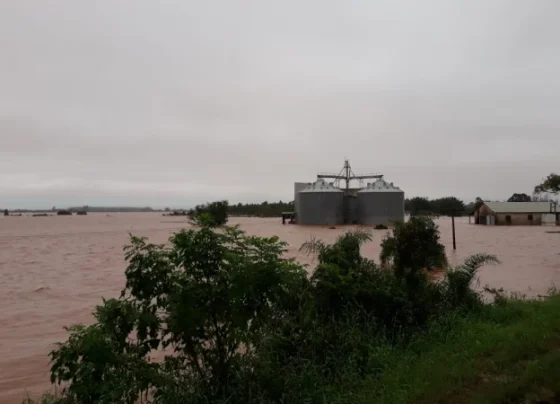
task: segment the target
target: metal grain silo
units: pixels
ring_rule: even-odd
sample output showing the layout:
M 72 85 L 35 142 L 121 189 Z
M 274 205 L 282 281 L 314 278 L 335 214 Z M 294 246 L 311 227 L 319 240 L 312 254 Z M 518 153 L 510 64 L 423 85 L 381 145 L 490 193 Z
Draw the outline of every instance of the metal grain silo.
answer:
M 387 225 L 394 221 L 404 221 L 404 191 L 383 179 L 379 179 L 375 182 L 370 184 L 365 188 L 359 191 L 357 199 L 358 209 L 358 220 L 360 224 L 369 225 L 376 225 L 380 224 Z
M 299 192 L 308 187 L 311 183 L 307 182 L 295 182 L 294 185 L 294 210 L 296 213 L 296 218 L 299 212 Z
M 335 225 L 343 223 L 343 198 L 344 192 L 321 179 L 313 183 L 298 193 L 299 198 L 298 203 L 298 223 L 305 225 Z
M 345 193 L 343 200 L 343 224 L 358 224 L 357 203 L 357 197 L 354 195 L 349 195 Z

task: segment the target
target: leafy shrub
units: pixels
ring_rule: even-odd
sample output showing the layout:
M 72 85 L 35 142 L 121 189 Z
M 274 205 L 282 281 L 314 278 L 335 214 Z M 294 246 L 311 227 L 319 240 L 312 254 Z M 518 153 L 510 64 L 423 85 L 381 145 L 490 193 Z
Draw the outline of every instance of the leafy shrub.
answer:
M 300 251 L 317 254 L 318 264 L 311 277 L 311 287 L 308 294 L 314 301 L 316 309 L 324 315 L 339 317 L 348 314 L 346 310 L 360 310 L 375 318 L 376 323 L 386 330 L 393 329 L 390 334 L 395 335 L 394 329 L 402 330 L 422 326 L 439 313 L 463 307 L 473 308 L 481 303 L 480 295 L 471 288 L 478 270 L 482 265 L 499 262 L 496 257 L 486 254 L 479 254 L 468 257 L 458 268 L 449 268 L 444 274 L 442 281 L 434 282 L 428 279 L 425 272 L 420 270 L 447 265 L 444 246 L 439 243 L 439 232 L 433 220 L 423 217 L 415 217 L 406 224 L 398 223 L 392 235 L 387 237 L 382 244 L 386 265 L 390 258 L 392 266 L 381 268 L 372 261 L 361 256 L 360 247 L 363 243 L 371 240 L 369 232 L 353 231 L 343 234 L 330 246 L 315 238 L 303 244 Z
M 447 271 L 444 286 L 446 289 L 447 298 L 453 308 L 461 304 L 473 308 L 481 304 L 480 296 L 470 288 L 480 267 L 486 264 L 493 263 L 499 263 L 499 261 L 495 256 L 486 254 L 477 254 L 467 258 L 461 266 L 451 269 Z
M 150 244 L 143 238 L 133 237 L 125 250 L 128 263 L 125 288 L 118 299 L 105 300 L 95 311 L 96 324 L 88 326 L 78 325 L 70 327 L 68 340 L 51 352 L 51 381 L 68 386 L 56 403 L 135 403 L 142 397 L 145 402 L 164 403 L 331 402 L 337 399 L 332 386 L 358 387 L 364 377 L 381 375 L 391 350 L 434 322 L 458 310 L 472 310 L 482 304 L 479 295 L 470 288 L 480 265 L 497 260 L 487 255 L 472 256 L 460 267 L 447 271 L 442 282 L 431 282 L 422 268 L 439 260 L 443 251 L 424 241 L 421 236 L 437 243 L 437 228 L 431 219 L 415 218 L 409 226 L 399 224 L 383 247 L 389 246 L 392 268 L 383 268 L 360 254 L 361 246 L 372 239 L 370 233 L 359 230 L 345 233 L 330 245 L 314 238 L 303 245 L 300 250 L 317 256 L 317 266 L 309 278 L 301 265 L 292 260 L 281 258 L 287 245 L 274 238 L 249 237 L 237 227 L 216 228 L 214 222 L 199 221 L 201 227 L 177 233 L 170 240 L 171 246 Z M 162 348 L 170 349 L 161 363 L 150 361 L 150 354 Z M 419 255 L 417 243 L 438 256 Z
M 385 230 L 389 228 L 386 225 L 382 224 L 378 224 L 373 228 L 376 230 Z
M 287 400 L 293 402 L 330 402 L 328 386 L 343 385 L 352 386 L 367 375 L 379 375 L 383 370 L 390 345 L 406 341 L 418 330 L 456 310 L 469 310 L 481 304 L 480 296 L 469 288 L 477 270 L 484 263 L 495 259 L 490 256 L 476 256 L 469 259 L 460 267 L 450 271 L 443 282 L 431 282 L 423 271 L 412 271 L 405 273 L 384 269 L 360 255 L 360 245 L 370 240 L 369 233 L 361 231 L 353 231 L 341 235 L 331 246 L 314 238 L 302 245 L 300 251 L 317 255 L 318 264 L 311 276 L 311 282 L 299 311 L 286 321 L 282 331 L 272 336 L 260 352 L 259 360 L 267 364 L 260 367 L 260 387 L 265 386 L 267 400 L 278 402 Z M 422 221 L 429 229 L 434 224 L 429 221 Z M 314 380 L 313 385 L 309 386 L 309 380 Z
M 411 218 L 406 222 L 397 222 L 391 234 L 386 237 L 381 244 L 382 250 L 380 255 L 380 259 L 383 264 L 392 264 L 395 270 L 402 274 L 409 271 L 413 272 L 424 269 L 431 270 L 435 268 L 442 268 L 447 266 L 447 259 L 445 253 L 445 248 L 439 241 L 440 237 L 438 227 L 433 220 L 427 217 L 417 216 Z
M 430 216 L 434 217 L 439 216 L 449 216 L 453 215 L 457 216 L 461 216 L 465 213 L 466 209 L 464 202 L 455 197 L 446 197 L 430 200 L 424 197 L 415 197 L 410 199 L 405 199 L 405 211 L 409 213 L 412 216 Z
M 379 327 L 392 336 L 406 328 L 415 327 L 425 324 L 431 316 L 439 310 L 444 298 L 441 286 L 429 281 L 423 272 L 413 271 L 413 276 L 403 277 L 400 271 L 392 271 L 381 268 L 372 261 L 361 256 L 360 247 L 363 243 L 371 240 L 369 233 L 361 231 L 352 231 L 341 235 L 333 245 L 326 245 L 321 241 L 314 239 L 302 245 L 301 251 L 317 254 L 319 262 L 311 277 L 311 288 L 308 294 L 313 301 L 315 310 L 322 316 L 328 318 L 341 318 L 350 315 L 355 316 L 357 311 L 367 313 L 368 321 L 374 318 Z
M 187 215 L 193 224 L 201 226 L 222 226 L 226 224 L 228 220 L 228 200 L 218 201 L 202 205 L 198 205 L 187 213 Z
M 147 243 L 143 238 L 132 238 L 132 244 L 126 248 L 126 257 L 129 263 L 126 273 L 126 287 L 119 299 L 108 300 L 95 311 L 96 325 L 69 327 L 70 338 L 51 353 L 53 382 L 69 382 L 68 393 L 80 403 L 134 403 L 143 393 L 152 392 L 155 402 L 191 402 L 201 395 L 208 399 L 231 396 L 238 385 L 251 377 L 251 360 L 263 339 L 308 282 L 303 268 L 291 260 L 281 258 L 286 245 L 275 238 L 249 237 L 237 228 L 227 227 L 219 231 L 204 227 L 198 230 L 182 231 L 171 237 L 171 248 Z M 163 365 L 148 361 L 150 352 L 160 348 L 173 348 L 173 354 L 166 357 Z

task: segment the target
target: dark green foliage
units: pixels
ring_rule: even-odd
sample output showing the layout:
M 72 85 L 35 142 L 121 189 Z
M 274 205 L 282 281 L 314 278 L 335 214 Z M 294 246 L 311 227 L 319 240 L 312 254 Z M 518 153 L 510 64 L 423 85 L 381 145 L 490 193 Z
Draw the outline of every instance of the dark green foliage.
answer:
M 560 192 L 560 175 L 555 173 L 551 173 L 543 182 L 535 187 L 534 192 L 536 194 L 547 193 L 551 193 L 556 194 Z
M 439 233 L 438 226 L 430 218 L 418 216 L 412 217 L 406 222 L 397 222 L 391 234 L 386 237 L 381 244 L 382 248 L 380 259 L 383 264 L 391 264 L 397 273 L 413 272 L 424 269 L 429 270 L 437 268 L 445 268 L 447 264 L 444 246 L 439 241 Z
M 158 378 L 158 365 L 147 362 L 146 354 L 151 350 L 141 342 L 133 343 L 128 337 L 138 319 L 138 314 L 130 304 L 112 299 L 96 309 L 96 318 L 98 323 L 87 327 L 79 325 L 68 328 L 70 336 L 67 342 L 60 345 L 58 349 L 51 352 L 51 383 L 70 382 L 65 394 L 80 403 L 135 403 L 141 391 L 146 391 Z
M 475 201 L 473 202 L 468 203 L 465 207 L 465 213 L 468 215 L 473 215 L 484 203 L 484 202 L 480 197 L 476 197 Z
M 228 211 L 230 216 L 244 216 L 267 217 L 280 217 L 283 212 L 294 212 L 294 202 L 268 202 L 266 201 L 259 204 L 243 204 L 239 203 L 235 205 L 229 205 Z
M 70 340 L 51 353 L 53 382 L 70 382 L 67 393 L 81 403 L 133 403 L 142 395 L 152 389 L 155 402 L 169 402 L 170 396 L 189 403 L 201 394 L 206 400 L 230 397 L 233 393 L 233 386 L 238 387 L 245 381 L 238 378 L 251 376 L 250 362 L 268 330 L 279 320 L 308 282 L 304 270 L 293 261 L 280 258 L 286 246 L 276 238 L 262 238 L 247 236 L 237 228 L 224 228 L 220 231 L 205 226 L 199 230 L 181 231 L 171 238 L 171 248 L 150 244 L 141 238 L 132 238 L 132 244 L 125 250 L 129 265 L 126 272 L 127 283 L 120 299 L 107 300 L 96 311 L 97 324 L 88 327 L 78 326 L 70 328 Z M 169 348 L 173 354 L 162 364 L 147 362 L 147 355 L 157 348 Z M 135 340 L 128 339 L 133 331 L 137 334 Z
M 432 212 L 436 213 L 442 216 L 451 216 L 453 215 L 458 216 L 462 216 L 465 212 L 465 205 L 462 201 L 457 198 L 453 197 L 445 197 L 437 199 L 430 201 Z
M 479 209 L 484 203 L 484 201 L 479 197 L 478 196 L 475 200 L 475 202 L 473 208 L 473 213 Z
M 515 193 L 506 201 L 511 202 L 531 202 L 532 200 L 531 196 L 528 195 L 523 193 Z
M 363 243 L 371 240 L 369 233 L 361 231 L 351 231 L 340 236 L 333 245 L 328 245 L 316 240 L 303 244 L 301 250 L 310 253 L 316 252 L 319 262 L 311 277 L 311 285 L 310 296 L 318 313 L 322 316 L 342 316 L 348 308 L 371 309 L 368 300 L 368 294 L 378 288 L 373 287 L 379 279 L 379 270 L 375 263 L 361 256 L 360 248 Z
M 357 230 L 353 230 L 345 233 L 338 237 L 336 242 L 332 245 L 328 245 L 321 241 L 314 238 L 300 246 L 300 251 L 309 254 L 317 254 L 320 264 L 333 264 L 338 265 L 343 270 L 348 271 L 352 268 L 357 268 L 363 263 L 370 263 L 360 256 L 360 248 L 363 243 L 371 240 L 371 235 L 367 231 Z
M 486 264 L 493 263 L 499 263 L 498 259 L 494 256 L 486 254 L 477 254 L 467 258 L 461 266 L 447 271 L 444 286 L 446 289 L 447 298 L 451 305 L 456 306 L 461 304 L 473 307 L 480 304 L 479 296 L 471 289 L 471 285 L 480 267 Z
M 218 201 L 202 205 L 198 205 L 187 213 L 187 215 L 192 223 L 201 226 L 222 226 L 226 224 L 228 220 L 228 201 L 224 200 L 225 201 Z
M 453 215 L 457 216 L 461 216 L 467 213 L 465 204 L 462 201 L 455 197 L 444 197 L 431 200 L 424 197 L 416 197 L 405 200 L 405 210 L 412 216 L 439 216 L 449 216 Z
M 375 230 L 384 230 L 388 229 L 387 225 L 379 224 L 374 227 Z
M 385 404 L 430 403 L 553 403 L 560 395 L 560 384 L 558 379 L 560 332 L 560 296 L 553 294 L 550 298 L 533 300 L 505 299 L 502 304 L 490 305 L 471 313 L 451 313 L 446 317 L 432 323 L 423 331 L 414 335 L 408 343 L 389 346 L 379 339 L 366 339 L 361 336 L 369 330 L 351 318 L 335 323 L 325 336 L 318 336 L 316 341 L 322 341 L 336 334 L 338 345 L 324 344 L 325 356 L 336 361 L 337 371 L 332 376 L 336 381 L 329 386 L 315 362 L 292 361 L 290 366 L 275 366 L 279 363 L 275 356 L 267 365 L 255 370 L 261 376 L 258 381 L 268 392 L 277 391 L 278 403 L 347 403 L 352 404 L 381 403 Z M 46 394 L 40 401 L 24 400 L 22 404 L 78 404 L 76 400 L 56 394 Z M 245 401 L 249 403 L 271 402 L 259 394 L 253 394 Z M 188 403 L 170 397 L 169 403 Z
M 481 264 L 495 260 L 490 256 L 475 256 L 466 261 L 464 265 L 446 274 L 441 282 L 430 282 L 423 271 L 410 271 L 405 274 L 395 270 L 382 269 L 359 254 L 360 245 L 370 239 L 367 233 L 357 231 L 344 234 L 330 246 L 314 238 L 302 246 L 302 251 L 317 254 L 318 263 L 300 310 L 287 321 L 281 333 L 271 338 L 263 350 L 259 359 L 266 362 L 270 373 L 265 378 L 268 399 L 275 402 L 286 400 L 290 402 L 329 402 L 334 399 L 328 386 L 344 385 L 348 388 L 359 386 L 357 382 L 367 375 L 375 377 L 383 372 L 386 357 L 390 354 L 391 347 L 403 343 L 430 324 L 458 310 L 474 310 L 481 307 L 482 302 L 478 294 L 469 288 Z M 430 219 L 418 218 L 413 227 L 400 229 L 403 233 L 410 232 L 414 235 L 425 235 L 437 230 Z M 311 387 L 308 380 L 313 380 Z
M 171 238 L 169 247 L 151 244 L 142 238 L 133 237 L 126 251 L 126 286 L 119 299 L 106 300 L 95 311 L 96 324 L 70 327 L 70 339 L 51 353 L 53 382 L 69 384 L 57 403 L 136 403 L 142 396 L 145 403 L 251 403 L 352 402 L 352 391 L 358 389 L 365 378 L 381 377 L 392 351 L 408 343 L 431 324 L 442 322 L 453 313 L 478 311 L 482 304 L 480 296 L 469 288 L 480 265 L 496 259 L 490 256 L 473 256 L 461 267 L 446 273 L 440 282 L 431 282 L 421 270 L 441 260 L 437 228 L 431 219 L 416 217 L 406 224 L 399 224 L 384 243 L 384 249 L 393 266 L 382 268 L 360 254 L 361 245 L 371 240 L 370 234 L 360 230 L 344 233 L 332 245 L 313 238 L 301 247 L 301 251 L 317 255 L 317 266 L 309 278 L 301 265 L 281 257 L 287 245 L 277 239 L 248 236 L 237 227 L 215 227 L 214 223 L 178 233 Z M 163 363 L 148 360 L 154 350 L 167 348 Z
M 429 199 L 424 197 L 413 197 L 413 198 L 405 200 L 405 210 L 412 216 L 420 215 L 432 212 L 432 206 Z

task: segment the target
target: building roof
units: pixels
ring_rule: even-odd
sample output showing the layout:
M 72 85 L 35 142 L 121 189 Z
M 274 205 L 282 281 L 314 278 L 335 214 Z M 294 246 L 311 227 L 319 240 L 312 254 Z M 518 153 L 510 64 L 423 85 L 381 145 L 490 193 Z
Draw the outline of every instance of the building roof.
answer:
M 485 205 L 495 213 L 547 213 L 554 212 L 554 206 L 551 207 L 551 202 L 484 202 Z
M 361 189 L 358 193 L 377 192 L 404 192 L 399 188 L 392 183 L 388 183 L 383 179 L 379 179 L 372 183 L 368 183 L 366 188 Z

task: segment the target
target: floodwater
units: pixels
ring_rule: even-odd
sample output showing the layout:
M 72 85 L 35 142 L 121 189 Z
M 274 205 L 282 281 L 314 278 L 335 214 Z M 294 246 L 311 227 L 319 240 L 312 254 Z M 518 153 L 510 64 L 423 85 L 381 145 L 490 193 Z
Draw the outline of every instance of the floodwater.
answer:
M 85 216 L 35 217 L 0 217 L 0 403 L 19 403 L 26 394 L 35 397 L 50 388 L 48 354 L 56 342 L 65 340 L 66 334 L 62 327 L 76 323 L 92 321 L 91 312 L 95 305 L 101 303 L 101 297 L 117 297 L 124 285 L 125 262 L 122 248 L 129 240 L 129 234 L 149 237 L 150 241 L 164 244 L 172 233 L 187 226 L 182 217 L 163 217 L 159 214 L 141 213 L 99 214 Z M 493 227 L 469 225 L 466 218 L 456 219 L 457 252 L 452 250 L 451 219 L 438 219 L 442 240 L 446 247 L 450 262 L 455 263 L 473 253 L 496 253 L 502 264 L 483 268 L 480 274 L 480 287 L 487 285 L 533 296 L 546 293 L 551 284 L 560 284 L 560 234 L 546 232 L 560 230 L 556 227 Z M 297 253 L 299 246 L 314 235 L 330 243 L 348 227 L 327 228 L 282 225 L 280 219 L 232 218 L 230 224 L 240 224 L 248 233 L 263 236 L 277 235 L 289 244 L 288 255 L 312 265 L 310 258 Z M 373 231 L 373 242 L 363 245 L 363 255 L 377 260 L 380 250 L 379 244 L 387 231 Z

